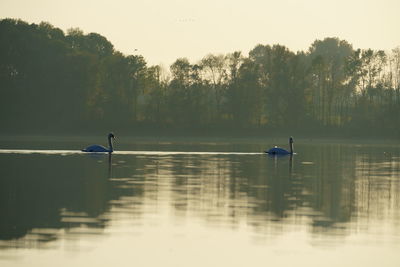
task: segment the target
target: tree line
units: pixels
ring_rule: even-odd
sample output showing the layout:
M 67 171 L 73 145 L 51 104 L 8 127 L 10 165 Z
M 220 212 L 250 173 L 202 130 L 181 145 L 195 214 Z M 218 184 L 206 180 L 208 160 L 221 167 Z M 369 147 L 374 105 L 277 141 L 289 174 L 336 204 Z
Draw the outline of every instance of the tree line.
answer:
M 167 70 L 159 65 L 149 66 L 142 55 L 125 55 L 115 49 L 110 41 L 100 34 L 94 33 L 85 34 L 78 28 L 69 29 L 66 33 L 48 23 L 33 24 L 13 19 L 2 19 L 0 23 L 0 122 L 4 132 L 48 132 L 67 131 L 94 132 L 98 130 L 135 131 L 146 129 L 200 130 L 277 132 L 282 131 L 319 134 L 329 132 L 353 134 L 367 133 L 400 137 L 400 47 L 387 51 L 367 49 L 355 49 L 347 41 L 336 38 L 327 38 L 314 41 L 307 51 L 294 52 L 282 45 L 256 45 L 246 57 L 241 51 L 225 54 L 209 54 L 194 64 L 185 58 L 179 58 Z

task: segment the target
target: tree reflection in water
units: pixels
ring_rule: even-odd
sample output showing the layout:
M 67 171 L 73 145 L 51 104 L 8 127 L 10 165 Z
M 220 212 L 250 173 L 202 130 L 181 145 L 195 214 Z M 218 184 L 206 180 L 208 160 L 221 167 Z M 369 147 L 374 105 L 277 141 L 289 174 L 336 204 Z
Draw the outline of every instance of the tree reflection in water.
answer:
M 172 211 L 175 218 L 198 219 L 210 227 L 226 227 L 235 228 L 244 222 L 260 235 L 280 234 L 287 225 L 308 226 L 313 235 L 345 235 L 361 222 L 368 228 L 368 218 L 398 222 L 400 218 L 399 183 L 400 172 L 399 157 L 395 155 L 389 156 L 375 153 L 374 148 L 362 149 L 355 154 L 352 147 L 336 145 L 299 148 L 299 154 L 292 157 L 275 158 L 264 155 L 112 155 L 74 155 L 0 154 L 1 171 L 0 186 L 0 211 L 2 218 L 0 222 L 0 247 L 31 247 L 42 246 L 70 234 L 80 237 L 96 234 L 100 236 L 112 221 L 127 215 L 133 220 L 145 223 L 149 214 L 159 214 L 166 209 Z

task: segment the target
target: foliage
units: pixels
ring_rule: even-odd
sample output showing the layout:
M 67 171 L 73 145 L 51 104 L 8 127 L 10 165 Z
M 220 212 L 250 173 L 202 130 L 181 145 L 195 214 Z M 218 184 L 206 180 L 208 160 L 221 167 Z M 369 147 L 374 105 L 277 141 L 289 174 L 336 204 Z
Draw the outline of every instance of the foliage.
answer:
M 0 21 L 0 122 L 6 132 L 91 131 L 114 129 L 131 131 L 138 128 L 205 129 L 256 129 L 265 130 L 270 129 L 303 132 L 323 132 L 335 130 L 352 133 L 376 130 L 376 134 L 388 133 L 399 136 L 400 108 L 400 47 L 389 52 L 355 49 L 348 42 L 335 38 L 316 40 L 307 51 L 293 52 L 283 45 L 257 45 L 245 56 L 239 51 L 224 55 L 209 54 L 193 65 L 187 58 L 178 58 L 167 71 L 160 66 L 149 66 L 141 55 L 123 55 L 104 37 L 96 33 L 84 34 L 82 30 L 75 28 L 64 32 L 48 23 L 30 24 L 20 20 L 4 19 Z

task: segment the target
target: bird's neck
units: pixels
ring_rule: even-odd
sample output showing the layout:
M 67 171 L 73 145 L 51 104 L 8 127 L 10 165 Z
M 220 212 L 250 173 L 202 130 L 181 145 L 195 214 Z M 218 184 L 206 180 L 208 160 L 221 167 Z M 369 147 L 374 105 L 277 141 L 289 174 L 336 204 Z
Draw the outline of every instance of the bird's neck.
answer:
M 109 149 L 112 153 L 113 151 L 113 146 L 112 142 L 111 137 L 108 138 L 109 145 Z
M 293 154 L 293 142 L 290 142 L 290 154 Z

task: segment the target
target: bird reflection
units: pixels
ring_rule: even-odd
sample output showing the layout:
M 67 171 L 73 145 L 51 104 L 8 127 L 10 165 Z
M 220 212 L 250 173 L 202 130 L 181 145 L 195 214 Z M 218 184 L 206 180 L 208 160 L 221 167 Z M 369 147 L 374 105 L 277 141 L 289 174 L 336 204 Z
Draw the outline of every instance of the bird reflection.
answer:
M 289 177 L 293 176 L 292 175 L 293 169 L 294 167 L 293 154 L 289 154 L 291 155 L 268 155 L 269 158 L 273 159 L 275 169 L 276 168 L 278 168 L 278 164 L 287 158 L 288 158 L 289 162 Z
M 112 176 L 112 153 L 109 153 L 108 158 L 108 178 L 111 178 Z
M 297 195 L 298 189 L 295 181 L 296 179 L 294 171 L 294 160 L 292 154 L 286 155 L 277 155 L 267 155 L 268 162 L 266 162 L 270 167 L 265 178 L 268 186 L 265 193 L 265 205 L 262 209 L 275 215 L 272 219 L 278 221 L 285 217 L 288 211 L 293 209 L 296 205 L 298 197 Z
M 107 177 L 110 178 L 112 177 L 112 153 L 108 153 L 107 164 Z M 105 155 L 100 153 L 88 153 L 87 155 L 91 158 L 92 158 L 98 161 L 99 162 L 103 162 L 104 158 Z

